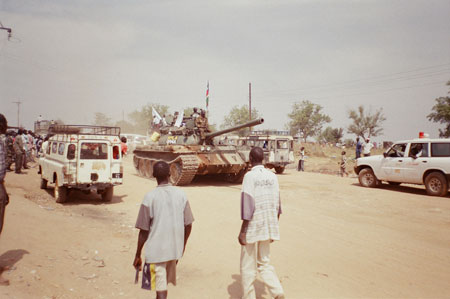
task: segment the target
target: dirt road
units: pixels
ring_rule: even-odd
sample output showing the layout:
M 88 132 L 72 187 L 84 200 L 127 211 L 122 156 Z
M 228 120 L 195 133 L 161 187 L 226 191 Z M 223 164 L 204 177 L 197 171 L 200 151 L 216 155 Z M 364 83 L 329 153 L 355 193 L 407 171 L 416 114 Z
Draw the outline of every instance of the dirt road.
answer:
M 287 298 L 450 298 L 450 197 L 436 198 L 426 196 L 423 187 L 383 185 L 381 189 L 367 189 L 358 186 L 357 179 L 288 170 L 279 179 L 284 213 L 281 217 L 281 241 L 272 244 L 272 261 L 285 289 Z M 140 203 L 145 193 L 156 186 L 156 182 L 136 176 L 129 156 L 125 162 L 125 177 L 123 185 L 115 189 L 115 195 L 112 203 L 103 203 L 96 195 L 72 194 L 68 203 L 63 205 L 54 203 L 51 185 L 47 191 L 39 190 L 39 177 L 33 168 L 26 175 L 7 174 L 6 185 L 12 198 L 6 212 L 5 226 L 0 239 L 0 266 L 7 267 L 2 276 L 10 280 L 10 286 L 0 286 L 0 298 L 153 298 L 154 294 L 140 289 L 134 282 L 134 271 L 132 265 L 138 233 L 134 225 Z M 240 186 L 201 178 L 184 189 L 188 195 L 195 218 L 193 229 L 185 254 L 178 267 L 178 285 L 169 287 L 170 298 L 240 298 L 239 269 L 240 246 L 236 238 L 240 227 L 239 208 Z M 259 298 L 271 298 L 259 279 L 256 286 Z

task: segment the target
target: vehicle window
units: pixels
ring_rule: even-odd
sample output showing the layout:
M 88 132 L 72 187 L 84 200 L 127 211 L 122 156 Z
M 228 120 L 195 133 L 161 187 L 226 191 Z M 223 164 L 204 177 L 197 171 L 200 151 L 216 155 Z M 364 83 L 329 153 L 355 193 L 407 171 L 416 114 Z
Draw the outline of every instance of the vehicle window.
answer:
M 281 140 L 277 141 L 277 148 L 280 149 L 287 149 L 288 147 L 288 141 L 284 140 Z
M 57 151 L 57 144 L 58 143 L 54 142 L 52 144 L 52 153 L 56 153 Z
M 434 157 L 450 157 L 450 143 L 432 143 L 431 146 L 431 156 Z
M 390 157 L 404 157 L 404 155 L 406 147 L 406 143 L 400 143 L 402 144 L 397 144 L 393 145 L 389 151 L 387 152 L 387 156 Z
M 108 147 L 106 143 L 87 142 L 83 142 L 81 145 L 80 154 L 80 159 L 88 159 L 86 160 L 93 159 L 107 159 L 108 157 L 107 150 L 108 152 Z
M 293 149 L 294 147 L 294 141 L 291 140 L 290 143 L 290 149 Z
M 51 149 L 51 143 L 49 142 L 46 150 L 46 154 L 48 154 L 49 156 Z
M 119 146 L 114 146 L 113 149 L 113 159 L 119 159 L 120 157 L 120 153 Z
M 67 159 L 69 160 L 73 160 L 75 158 L 76 146 L 75 144 L 71 144 L 68 146 Z
M 58 149 L 58 153 L 59 155 L 63 155 L 64 153 L 65 144 L 63 143 L 59 143 Z
M 408 157 L 428 157 L 428 143 L 412 143 L 410 149 Z

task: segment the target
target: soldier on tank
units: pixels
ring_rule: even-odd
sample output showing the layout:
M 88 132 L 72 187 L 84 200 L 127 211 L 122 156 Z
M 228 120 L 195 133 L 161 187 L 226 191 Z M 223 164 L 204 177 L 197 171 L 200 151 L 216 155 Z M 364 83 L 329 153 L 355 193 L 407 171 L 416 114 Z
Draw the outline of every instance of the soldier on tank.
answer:
M 206 138 L 206 137 L 205 133 L 209 132 L 208 125 L 208 121 L 204 110 L 201 110 L 200 116 L 199 116 L 195 119 L 195 123 L 198 129 L 200 134 L 201 144 L 203 144 Z

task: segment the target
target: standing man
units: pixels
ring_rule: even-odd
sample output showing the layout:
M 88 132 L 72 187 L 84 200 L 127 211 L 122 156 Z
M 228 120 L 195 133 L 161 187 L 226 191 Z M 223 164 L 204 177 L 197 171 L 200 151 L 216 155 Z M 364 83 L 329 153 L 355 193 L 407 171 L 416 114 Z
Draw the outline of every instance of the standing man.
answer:
M 170 282 L 176 286 L 176 264 L 183 254 L 192 228 L 192 224 L 194 220 L 189 203 L 183 190 L 169 184 L 170 168 L 166 162 L 162 161 L 158 161 L 153 168 L 153 174 L 156 179 L 158 184 L 157 188 L 146 194 L 140 208 L 136 224 L 136 228 L 140 229 L 136 254 L 133 265 L 137 271 L 141 270 L 142 261 L 141 258 L 141 252 L 145 242 L 145 264 L 143 269 L 142 288 L 150 290 L 156 290 L 157 299 L 163 299 L 167 298 L 167 284 Z
M 7 128 L 7 121 L 3 114 L 0 114 L 0 235 L 2 230 L 4 218 L 5 208 L 9 201 L 8 195 L 5 188 L 4 183 L 4 179 L 6 175 L 6 156 L 5 135 Z M 0 283 L 3 280 L 0 275 Z
M 366 157 L 371 155 L 371 150 L 374 146 L 370 141 L 369 137 L 368 139 L 367 137 L 365 144 L 363 146 L 363 155 Z
M 15 159 L 15 155 L 14 148 L 13 143 L 14 145 L 14 136 L 13 138 L 14 132 L 12 131 L 8 131 L 6 134 L 5 144 L 6 148 L 6 153 L 7 151 L 6 158 L 6 167 L 7 171 L 12 171 L 11 166 L 13 163 Z
M 250 152 L 249 158 L 253 167 L 244 177 L 241 196 L 241 217 L 243 221 L 238 239 L 241 246 L 240 270 L 241 274 L 243 293 L 243 298 L 248 299 L 252 299 L 256 298 L 254 283 L 258 271 L 269 290 L 271 296 L 277 299 L 284 299 L 284 291 L 274 269 L 270 264 L 270 242 L 280 239 L 279 230 L 279 217 L 281 213 L 281 206 L 279 194 L 279 185 L 276 175 L 272 172 L 264 168 L 262 162 L 264 158 L 263 150 L 259 147 L 254 147 Z
M 361 153 L 362 145 L 360 141 L 360 139 L 361 138 L 357 137 L 356 142 L 356 156 L 355 158 L 357 159 L 361 157 Z
M 23 162 L 23 157 L 25 152 L 23 144 L 22 131 L 23 130 L 19 128 L 18 133 L 15 137 L 13 147 L 14 145 L 15 156 L 16 154 L 15 165 L 15 173 L 21 173 L 21 170 Z

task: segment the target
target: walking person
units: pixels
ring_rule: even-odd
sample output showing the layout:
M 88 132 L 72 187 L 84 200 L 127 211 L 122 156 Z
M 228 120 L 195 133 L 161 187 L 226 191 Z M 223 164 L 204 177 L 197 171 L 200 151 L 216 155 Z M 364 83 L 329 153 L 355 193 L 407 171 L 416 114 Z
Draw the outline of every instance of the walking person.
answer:
M 356 139 L 356 151 L 355 155 L 356 154 L 355 158 L 357 159 L 361 157 L 362 143 L 361 145 L 360 139 L 358 136 Z
M 304 166 L 305 152 L 305 148 L 303 147 L 300 148 L 299 156 L 299 160 L 297 170 L 300 171 L 304 171 Z
M 341 153 L 341 160 L 339 164 L 340 164 L 340 176 L 343 177 L 344 175 L 345 174 L 348 178 L 348 173 L 346 171 L 347 157 L 345 156 L 347 152 L 343 151 Z
M 238 239 L 241 246 L 240 273 L 244 299 L 256 299 L 254 283 L 258 272 L 269 290 L 271 296 L 277 299 L 284 299 L 284 292 L 280 282 L 275 272 L 274 267 L 270 265 L 270 244 L 275 240 L 280 240 L 279 229 L 279 217 L 281 213 L 281 206 L 279 194 L 279 186 L 277 178 L 275 174 L 265 168 L 262 163 L 264 158 L 263 150 L 259 147 L 254 147 L 250 152 L 249 158 L 252 165 L 252 169 L 244 177 L 241 196 L 241 214 L 242 224 Z
M 142 267 L 141 252 L 145 242 L 145 263 L 143 269 L 142 288 L 150 290 L 156 290 L 157 299 L 167 298 L 168 293 L 167 288 L 168 283 L 176 284 L 176 264 L 183 254 L 192 228 L 192 224 L 194 220 L 187 197 L 182 189 L 169 185 L 170 167 L 165 161 L 157 161 L 153 168 L 153 174 L 157 181 L 158 186 L 153 190 L 146 194 L 142 202 L 136 224 L 136 228 L 140 229 L 135 259 L 133 265 L 139 272 Z

